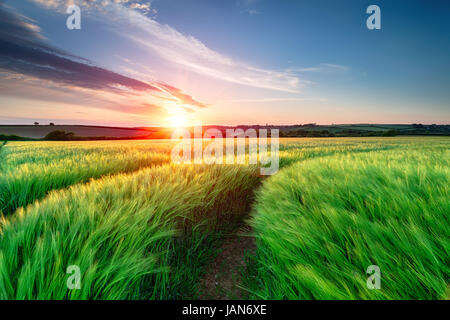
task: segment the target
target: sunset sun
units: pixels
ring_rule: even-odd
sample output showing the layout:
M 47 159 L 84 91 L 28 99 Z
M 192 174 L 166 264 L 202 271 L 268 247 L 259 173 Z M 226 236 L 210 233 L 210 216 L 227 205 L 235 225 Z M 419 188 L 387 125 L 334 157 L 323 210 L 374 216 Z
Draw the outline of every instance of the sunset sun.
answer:
M 168 118 L 168 124 L 173 127 L 183 127 L 187 126 L 188 122 L 186 118 L 183 114 L 177 114 Z

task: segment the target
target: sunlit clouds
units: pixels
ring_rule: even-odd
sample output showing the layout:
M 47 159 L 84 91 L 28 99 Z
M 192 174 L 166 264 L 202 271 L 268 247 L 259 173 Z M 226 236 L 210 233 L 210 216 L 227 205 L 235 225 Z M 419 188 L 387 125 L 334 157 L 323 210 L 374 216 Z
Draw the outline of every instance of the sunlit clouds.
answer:
M 97 1 L 93 0 L 88 2 L 79 2 L 90 16 L 98 21 L 106 24 L 118 34 L 157 54 L 165 60 L 202 75 L 225 81 L 248 86 L 294 93 L 298 93 L 304 83 L 293 73 L 285 71 L 264 69 L 233 59 L 211 49 L 199 40 L 192 36 L 186 35 L 167 25 L 161 24 L 141 10 L 131 10 L 139 7 L 128 2 L 107 0 Z M 58 4 L 54 0 L 49 7 L 61 10 L 68 0 L 61 0 Z
M 58 123 L 99 123 L 120 126 L 182 125 L 198 120 L 206 124 L 225 124 L 352 123 L 381 122 L 385 123 L 422 122 L 440 123 L 449 121 L 450 90 L 446 88 L 449 82 L 450 68 L 447 55 L 449 27 L 444 23 L 437 28 L 437 22 L 447 19 L 438 6 L 430 8 L 429 17 L 423 15 L 419 1 L 411 0 L 406 11 L 389 2 L 382 4 L 394 19 L 381 32 L 375 33 L 365 27 L 366 12 L 352 2 L 337 3 L 331 0 L 299 1 L 251 0 L 216 1 L 152 0 L 5 0 L 0 2 L 0 122 L 5 123 L 21 123 L 23 119 L 58 119 Z M 72 4 L 80 6 L 81 29 L 67 27 L 67 7 Z M 431 21 L 424 30 L 416 21 Z
M 102 66 L 88 57 L 72 54 L 70 50 L 62 49 L 50 44 L 41 27 L 42 22 L 30 18 L 7 5 L 2 5 L 0 13 L 2 30 L 0 40 L 2 44 L 0 67 L 0 93 L 5 96 L 29 100 L 31 107 L 37 101 L 47 101 L 56 109 L 56 104 L 87 107 L 124 114 L 127 119 L 131 114 L 143 124 L 148 120 L 152 123 L 166 119 L 169 123 L 183 125 L 191 116 L 184 116 L 211 106 L 218 101 L 221 108 L 221 95 L 211 96 L 210 92 L 226 92 L 229 86 L 239 86 L 287 94 L 298 94 L 311 82 L 298 76 L 297 70 L 274 70 L 258 67 L 212 50 L 197 38 L 180 32 L 168 25 L 159 23 L 154 16 L 157 12 L 148 1 L 122 0 L 83 1 L 71 0 L 29 0 L 44 10 L 49 10 L 60 16 L 66 16 L 66 7 L 73 4 L 81 5 L 82 19 L 87 19 L 106 29 L 113 38 L 125 48 L 132 44 L 148 57 L 144 60 L 132 59 L 125 49 L 111 54 L 117 62 L 112 70 Z M 189 79 L 202 78 L 204 96 L 206 100 L 202 99 L 203 94 L 197 98 L 163 79 L 174 79 L 176 74 L 192 74 L 184 81 L 176 81 L 183 86 L 193 87 Z M 287 96 L 279 100 L 261 97 L 260 101 L 305 101 L 302 97 Z M 252 102 L 252 98 L 243 98 L 241 102 Z
M 155 113 L 166 111 L 167 101 L 178 108 L 185 108 L 191 111 L 205 106 L 181 90 L 167 84 L 154 81 L 144 81 L 122 75 L 98 66 L 82 58 L 76 57 L 52 46 L 43 41 L 39 32 L 40 28 L 32 23 L 22 15 L 16 14 L 2 5 L 0 9 L 0 22 L 1 26 L 0 37 L 1 48 L 0 55 L 0 94 L 7 96 L 17 96 L 23 98 L 64 102 L 72 104 L 89 105 L 95 108 L 101 108 L 114 110 L 129 114 L 149 116 Z

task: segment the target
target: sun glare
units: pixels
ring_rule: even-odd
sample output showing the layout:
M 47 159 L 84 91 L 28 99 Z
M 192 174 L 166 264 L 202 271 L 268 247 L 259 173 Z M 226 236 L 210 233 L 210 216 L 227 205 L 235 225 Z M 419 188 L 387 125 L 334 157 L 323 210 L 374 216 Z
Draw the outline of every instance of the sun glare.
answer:
M 168 119 L 169 125 L 173 127 L 186 127 L 187 125 L 187 120 L 184 116 L 180 115 L 175 115 L 169 118 Z

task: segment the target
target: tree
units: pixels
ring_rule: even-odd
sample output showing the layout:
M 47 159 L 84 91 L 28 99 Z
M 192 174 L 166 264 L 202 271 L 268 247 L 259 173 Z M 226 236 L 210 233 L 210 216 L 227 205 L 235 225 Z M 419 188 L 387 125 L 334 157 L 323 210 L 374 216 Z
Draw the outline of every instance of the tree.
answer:
M 50 126 L 54 126 L 55 124 L 52 122 L 49 123 Z
M 388 131 L 384 131 L 382 135 L 382 136 L 386 137 L 390 137 L 398 135 L 397 134 L 396 130 L 386 130 Z
M 46 140 L 61 141 L 74 140 L 75 138 L 75 134 L 72 132 L 67 132 L 59 130 L 55 130 L 57 131 L 53 131 L 47 134 L 44 139 Z
M 39 125 L 39 122 L 34 122 L 34 125 L 37 125 L 35 126 Z

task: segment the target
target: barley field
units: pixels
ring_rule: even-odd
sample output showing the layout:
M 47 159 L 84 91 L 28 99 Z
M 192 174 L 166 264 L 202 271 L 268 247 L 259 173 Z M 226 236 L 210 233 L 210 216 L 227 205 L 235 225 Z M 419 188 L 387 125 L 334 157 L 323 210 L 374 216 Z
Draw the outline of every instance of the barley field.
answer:
M 449 187 L 450 137 L 386 137 L 381 138 L 314 138 L 280 139 L 279 172 L 269 177 L 261 176 L 257 165 L 241 164 L 176 164 L 171 161 L 172 142 L 168 140 L 149 141 L 17 142 L 0 143 L 0 299 L 196 299 L 200 297 L 202 279 L 209 265 L 219 253 L 225 236 L 242 225 L 250 230 L 247 236 L 254 239 L 255 250 L 246 253 L 246 265 L 238 270 L 242 280 L 234 285 L 246 293 L 238 298 L 249 299 L 449 299 L 450 199 Z M 73 265 L 80 266 L 82 283 L 76 291 L 67 288 L 67 267 Z M 368 289 L 366 268 L 372 264 L 381 269 L 381 289 Z

